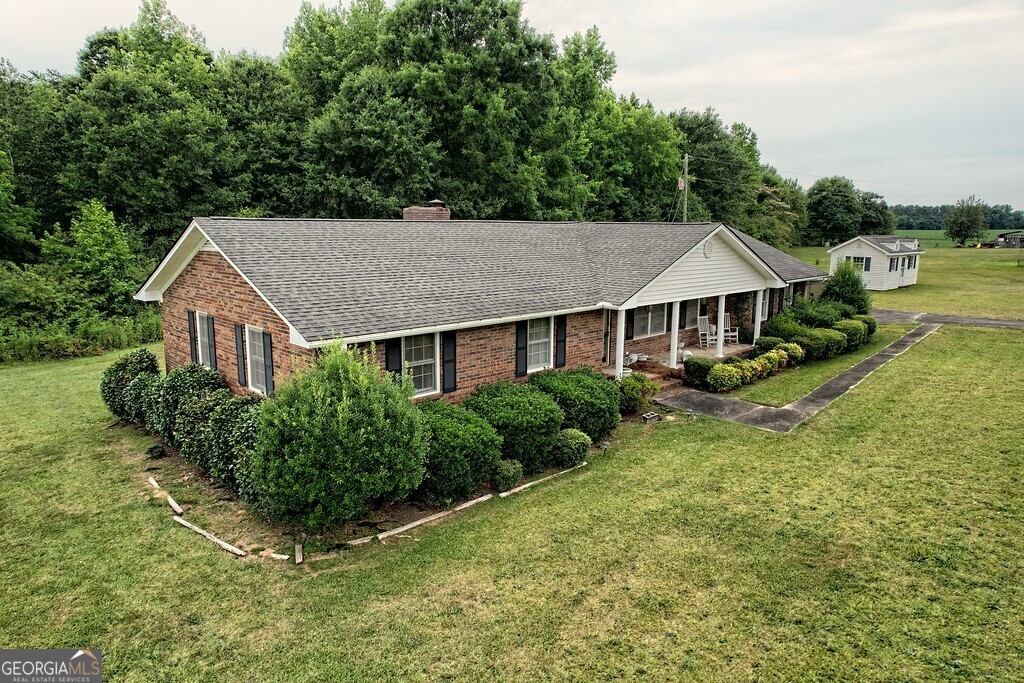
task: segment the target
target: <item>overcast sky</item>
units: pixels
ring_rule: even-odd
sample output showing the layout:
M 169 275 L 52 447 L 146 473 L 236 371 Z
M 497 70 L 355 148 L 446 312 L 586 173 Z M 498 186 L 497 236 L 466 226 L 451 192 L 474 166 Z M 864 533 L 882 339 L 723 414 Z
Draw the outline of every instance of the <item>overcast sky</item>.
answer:
M 1017 0 L 958 2 L 951 0 L 862 0 L 857 3 L 814 0 L 661 0 L 527 0 L 523 13 L 535 28 L 558 38 L 596 24 L 620 65 L 613 86 L 619 93 L 635 92 L 662 110 L 715 107 L 727 122 L 743 121 L 757 132 L 764 160 L 807 187 L 820 175 L 846 175 L 860 187 L 884 194 L 891 203 L 946 203 L 972 193 L 993 204 L 1024 205 L 1024 3 Z M 137 0 L 0 0 L 0 53 L 21 70 L 73 70 L 77 53 L 88 35 L 106 26 L 128 26 L 137 14 Z M 300 0 L 169 0 L 169 6 L 184 22 L 198 27 L 212 50 L 248 50 L 274 56 L 281 52 L 284 30 L 296 17 Z

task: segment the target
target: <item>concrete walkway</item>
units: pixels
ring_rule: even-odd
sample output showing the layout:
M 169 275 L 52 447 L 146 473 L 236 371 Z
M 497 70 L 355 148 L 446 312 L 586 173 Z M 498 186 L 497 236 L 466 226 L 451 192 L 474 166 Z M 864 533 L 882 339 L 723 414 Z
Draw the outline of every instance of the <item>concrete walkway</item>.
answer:
M 657 403 L 671 407 L 776 432 L 788 432 L 818 412 L 834 400 L 844 394 L 877 369 L 900 355 L 941 325 L 931 323 L 920 325 L 886 347 L 824 383 L 796 401 L 781 408 L 769 407 L 725 396 L 683 387 L 671 390 L 657 399 Z
M 1020 329 L 1024 329 L 1024 320 L 982 318 L 941 314 L 918 313 L 914 312 L 886 309 L 873 309 L 871 314 L 879 324 L 885 324 L 915 322 L 923 323 L 989 327 Z

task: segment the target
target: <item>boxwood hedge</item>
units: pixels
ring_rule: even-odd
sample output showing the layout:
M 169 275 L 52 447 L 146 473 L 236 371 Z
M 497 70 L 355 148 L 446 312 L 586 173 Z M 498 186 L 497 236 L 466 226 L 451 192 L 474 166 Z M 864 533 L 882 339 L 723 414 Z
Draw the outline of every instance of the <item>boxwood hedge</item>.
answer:
M 550 396 L 563 411 L 564 417 L 561 427 L 577 429 L 585 433 L 593 440 L 602 439 L 611 433 L 620 423 L 620 392 L 618 386 L 600 373 L 590 368 L 583 367 L 567 371 L 554 370 L 533 374 L 527 382 Z

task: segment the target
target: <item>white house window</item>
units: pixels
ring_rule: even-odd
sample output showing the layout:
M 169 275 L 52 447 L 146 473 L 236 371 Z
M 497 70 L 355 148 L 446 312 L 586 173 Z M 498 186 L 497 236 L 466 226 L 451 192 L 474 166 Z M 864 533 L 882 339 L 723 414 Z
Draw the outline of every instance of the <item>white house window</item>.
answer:
M 435 333 L 421 334 L 403 338 L 403 359 L 408 368 L 411 375 L 417 396 L 433 393 L 438 390 L 438 367 L 437 354 L 438 348 L 437 337 Z
M 656 305 L 642 306 L 635 309 L 634 320 L 634 338 L 639 338 L 658 335 L 665 333 L 666 304 L 658 304 Z
M 267 389 L 265 358 L 265 352 L 263 340 L 263 329 L 246 325 L 246 362 L 248 374 L 248 386 L 252 389 L 261 393 L 266 393 Z
M 907 257 L 908 261 L 907 266 L 908 269 L 916 269 L 917 261 L 917 255 L 912 255 Z
M 889 257 L 889 272 L 896 272 L 898 269 L 898 263 L 899 259 L 896 257 Z
M 702 299 L 697 299 L 695 300 L 689 300 L 685 302 L 685 312 L 684 329 L 697 328 L 697 321 L 700 306 L 703 301 Z
M 528 321 L 527 372 L 532 372 L 552 367 L 552 318 L 539 318 Z
M 870 272 L 871 262 L 871 257 L 855 256 L 851 257 L 847 255 L 846 260 L 850 261 L 851 260 L 856 268 L 864 272 Z
M 214 353 L 214 340 L 210 338 L 209 331 L 211 327 L 211 316 L 205 313 L 200 312 L 196 312 L 195 316 L 196 340 L 196 344 L 199 364 L 209 368 L 212 367 L 211 359 Z
M 769 293 L 767 289 L 761 290 L 761 307 L 760 320 L 765 322 L 768 318 L 769 312 Z

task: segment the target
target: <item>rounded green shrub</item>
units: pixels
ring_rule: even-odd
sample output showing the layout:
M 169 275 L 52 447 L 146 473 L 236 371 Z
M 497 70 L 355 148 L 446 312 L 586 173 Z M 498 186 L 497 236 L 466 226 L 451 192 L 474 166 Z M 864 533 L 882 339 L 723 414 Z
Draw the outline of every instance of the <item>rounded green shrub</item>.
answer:
M 850 352 L 855 350 L 864 344 L 867 339 L 867 325 L 861 321 L 855 320 L 840 320 L 832 328 L 846 335 L 847 341 L 843 352 Z
M 807 338 L 794 340 L 807 351 L 807 358 L 811 360 L 819 360 L 832 358 L 843 353 L 847 345 L 846 335 L 834 329 L 812 329 Z
M 867 328 L 866 336 L 869 338 L 873 336 L 877 330 L 877 323 L 876 319 L 868 315 L 857 315 L 852 318 L 865 324 Z
M 618 383 L 619 399 L 619 413 L 626 415 L 637 414 L 649 410 L 653 402 L 653 398 L 658 392 L 658 384 L 641 373 L 634 373 L 622 378 Z
M 707 382 L 711 389 L 717 392 L 728 392 L 742 385 L 742 374 L 737 365 L 720 363 L 712 368 L 707 377 Z
M 161 434 L 160 427 L 163 416 L 162 404 L 167 376 L 158 377 L 151 383 L 147 383 L 141 391 L 142 412 L 144 417 L 144 425 L 147 431 L 153 434 Z
M 206 467 L 211 477 L 222 484 L 239 491 L 238 474 L 246 469 L 241 464 L 247 462 L 256 444 L 258 417 L 262 396 L 236 396 L 218 405 L 210 415 L 208 426 L 209 431 Z
M 464 406 L 484 418 L 502 438 L 502 456 L 506 459 L 519 461 L 526 473 L 537 472 L 549 464 L 551 450 L 558 432 L 564 420 L 564 413 L 551 397 L 532 386 L 515 384 L 507 380 L 500 380 L 493 383 L 481 385 L 465 400 Z
M 683 364 L 684 370 L 684 379 L 689 385 L 699 389 L 706 390 L 711 388 L 707 381 L 708 375 L 713 368 L 720 363 L 717 360 L 701 357 L 694 356 L 686 359 Z
M 831 327 L 840 320 L 852 317 L 856 312 L 854 308 L 840 302 L 827 301 L 822 299 L 814 300 L 801 298 L 796 299 L 792 307 L 787 310 L 799 324 L 813 328 L 827 328 Z
M 217 372 L 198 364 L 189 364 L 171 371 L 160 384 L 160 396 L 157 404 L 153 427 L 170 444 L 176 448 L 180 445 L 174 434 L 179 407 L 188 400 L 205 393 L 227 388 L 224 378 Z
M 179 452 L 183 459 L 205 471 L 208 467 L 208 461 L 210 438 L 209 421 L 214 410 L 231 399 L 231 394 L 226 388 L 201 393 L 184 399 L 179 405 L 176 416 L 174 432 L 175 441 L 178 445 Z
M 620 421 L 620 391 L 618 386 L 600 373 L 590 368 L 582 367 L 567 371 L 554 370 L 533 374 L 527 382 L 553 398 L 565 415 L 562 427 L 581 430 L 595 440 L 604 438 L 616 428 Z
M 523 468 L 521 463 L 515 460 L 499 460 L 495 465 L 491 477 L 494 487 L 501 492 L 507 491 L 515 487 L 521 480 L 523 476 Z
M 261 403 L 261 419 L 256 448 L 247 465 L 249 471 L 244 475 L 252 486 L 257 507 L 272 519 L 295 522 L 314 528 L 359 517 L 380 502 L 397 500 L 408 496 L 423 479 L 427 443 L 420 410 L 410 401 L 415 390 L 407 373 L 396 383 L 367 351 L 348 349 L 339 343 L 328 346 L 311 369 L 297 373 L 291 380 L 277 387 L 275 397 Z
M 501 456 L 502 439 L 490 424 L 480 416 L 464 408 L 439 400 L 420 403 L 424 423 L 429 437 L 426 459 L 426 473 L 417 490 L 419 496 L 432 504 L 447 505 L 469 497 L 490 475 Z
M 792 365 L 800 362 L 804 360 L 805 354 L 804 350 L 798 344 L 791 342 L 786 342 L 778 346 L 777 349 L 786 353 L 788 360 L 788 364 Z
M 558 435 L 552 453 L 552 460 L 554 465 L 561 468 L 573 467 L 585 461 L 592 445 L 592 440 L 588 435 L 580 430 L 570 428 L 561 430 Z
M 794 337 L 801 336 L 806 336 L 810 333 L 811 328 L 798 322 L 795 318 L 791 307 L 762 324 L 762 333 L 767 336 L 771 336 L 780 338 L 786 341 L 792 341 Z
M 253 478 L 253 462 L 262 426 L 262 410 L 260 405 L 256 404 L 238 414 L 235 419 L 233 427 L 230 432 L 225 438 L 229 438 L 234 450 L 231 457 L 233 457 L 232 472 L 235 483 L 235 489 L 242 499 L 251 503 L 258 504 L 259 489 L 256 482 Z
M 760 355 L 769 351 L 777 347 L 785 341 L 781 337 L 761 336 L 754 343 L 754 351 L 755 355 Z
M 830 301 L 837 301 L 853 307 L 858 314 L 869 314 L 871 306 L 871 298 L 860 273 L 852 262 L 844 261 L 838 265 L 835 271 L 830 277 L 821 298 Z
M 123 393 L 128 384 L 137 377 L 144 374 L 159 376 L 159 367 L 157 359 L 153 353 L 147 349 L 140 348 L 122 356 L 107 368 L 103 373 L 100 384 L 100 392 L 102 399 L 112 414 L 121 419 L 128 419 L 124 403 Z
M 123 408 L 125 415 L 124 419 L 136 425 L 144 426 L 146 422 L 149 395 L 153 390 L 154 385 L 160 381 L 159 375 L 144 373 L 137 376 L 126 385 L 122 394 Z

